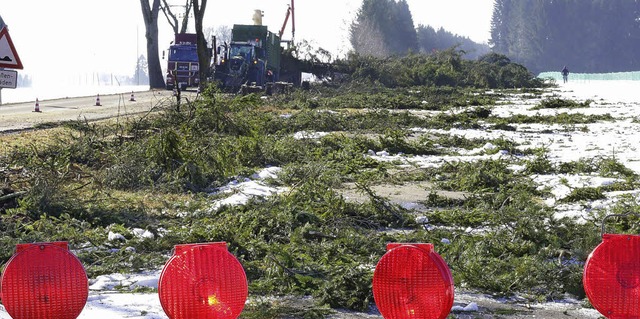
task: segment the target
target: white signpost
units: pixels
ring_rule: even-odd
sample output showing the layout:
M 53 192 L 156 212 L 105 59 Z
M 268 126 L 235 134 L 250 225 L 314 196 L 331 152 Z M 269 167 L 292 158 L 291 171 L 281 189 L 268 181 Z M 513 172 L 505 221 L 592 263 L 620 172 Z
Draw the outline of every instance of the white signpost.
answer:
M 14 90 L 17 86 L 17 71 L 9 70 L 4 70 L 0 69 L 0 88 L 14 88 Z

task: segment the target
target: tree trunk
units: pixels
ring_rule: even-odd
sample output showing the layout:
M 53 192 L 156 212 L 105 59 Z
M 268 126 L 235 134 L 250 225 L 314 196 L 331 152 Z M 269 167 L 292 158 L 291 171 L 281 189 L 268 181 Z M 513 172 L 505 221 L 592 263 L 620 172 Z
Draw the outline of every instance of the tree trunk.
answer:
M 210 74 L 210 69 L 211 53 L 208 47 L 207 41 L 204 34 L 203 29 L 203 20 L 207 2 L 207 0 L 192 0 L 192 5 L 194 13 L 195 26 L 197 37 L 197 48 L 200 72 L 199 73 L 199 79 L 202 86 L 207 80 Z
M 145 37 L 147 41 L 147 55 L 149 80 L 150 88 L 153 89 L 165 88 L 164 76 L 161 67 L 159 54 L 158 33 L 158 15 L 160 7 L 160 0 L 154 0 L 151 7 L 148 0 L 140 0 L 145 26 Z

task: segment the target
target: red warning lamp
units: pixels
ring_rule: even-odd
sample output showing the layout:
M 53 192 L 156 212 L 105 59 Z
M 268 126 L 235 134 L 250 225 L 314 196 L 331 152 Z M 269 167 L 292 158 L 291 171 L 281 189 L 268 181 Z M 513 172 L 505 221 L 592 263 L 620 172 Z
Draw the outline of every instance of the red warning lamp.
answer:
M 454 298 L 454 282 L 449 268 L 441 256 L 434 252 L 434 244 L 409 244 L 389 243 L 387 247 L 387 252 L 379 261 L 373 274 L 373 293 L 375 302 L 380 312 L 385 319 L 443 319 L 448 316 L 452 307 Z
M 88 281 L 86 273 L 80 261 L 69 251 L 67 242 L 55 242 L 51 243 L 17 244 L 15 253 L 7 263 L 0 282 L 2 304 L 13 319 L 74 319 L 78 317 L 86 304 L 88 293 Z
M 165 265 L 159 280 L 158 292 L 162 308 L 170 319 L 236 319 L 243 310 L 248 294 L 248 286 L 246 276 L 243 268 L 239 261 L 227 250 L 226 243 L 187 244 L 175 246 L 174 254 Z
M 605 222 L 608 217 L 624 217 L 629 214 L 609 215 L 604 218 L 602 226 L 602 241 L 592 252 L 587 259 L 583 275 L 583 285 L 588 298 L 595 309 L 608 318 L 640 318 L 640 236 L 636 235 L 610 234 L 605 234 Z

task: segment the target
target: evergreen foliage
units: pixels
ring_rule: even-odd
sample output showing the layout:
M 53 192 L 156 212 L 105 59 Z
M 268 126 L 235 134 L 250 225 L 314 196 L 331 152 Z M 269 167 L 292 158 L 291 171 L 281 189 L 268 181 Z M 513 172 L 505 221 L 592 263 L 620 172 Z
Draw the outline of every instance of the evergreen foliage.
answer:
M 402 57 L 385 59 L 356 54 L 351 54 L 346 61 L 338 61 L 341 71 L 350 74 L 353 80 L 377 83 L 389 88 L 419 86 L 440 86 L 488 88 L 540 87 L 544 84 L 523 66 L 512 62 L 505 56 L 494 53 L 489 53 L 474 61 L 463 59 L 464 52 L 453 48 L 427 55 L 423 54 L 410 54 Z
M 149 84 L 148 63 L 146 58 L 144 55 L 140 55 L 138 58 L 133 76 L 130 81 L 132 83 L 136 85 L 144 85 Z
M 92 277 L 103 274 L 159 270 L 166 261 L 168 252 L 177 244 L 224 241 L 246 270 L 251 295 L 265 302 L 250 302 L 245 318 L 320 318 L 338 308 L 367 311 L 373 303 L 371 288 L 373 270 L 389 242 L 438 242 L 438 249 L 453 271 L 456 286 L 507 296 L 517 294 L 540 298 L 558 298 L 570 293 L 584 298 L 581 283 L 582 263 L 599 240 L 595 223 L 579 223 L 569 218 L 556 219 L 552 210 L 540 201 L 544 195 L 524 172 L 588 172 L 605 176 L 625 177 L 626 181 L 615 186 L 620 190 L 636 189 L 638 176 L 613 159 L 571 163 L 558 167 L 541 157 L 527 164 L 523 173 L 510 170 L 508 160 L 488 160 L 444 164 L 440 167 L 409 167 L 378 161 L 364 154 L 385 151 L 412 156 L 458 154 L 460 149 L 476 149 L 490 142 L 515 155 L 528 152 L 509 140 L 468 139 L 451 134 L 416 134 L 415 128 L 435 129 L 470 128 L 517 123 L 580 124 L 611 120 L 610 116 L 571 114 L 500 117 L 491 114 L 497 97 L 509 92 L 486 93 L 488 87 L 540 86 L 527 69 L 494 52 L 474 61 L 463 60 L 461 51 L 450 49 L 430 55 L 411 54 L 403 57 L 381 59 L 353 54 L 343 65 L 349 72 L 351 81 L 333 88 L 325 83 L 288 94 L 263 98 L 257 95 L 230 96 L 209 85 L 196 100 L 120 121 L 54 123 L 52 130 L 27 132 L 25 145 L 12 143 L 19 135 L 0 138 L 0 264 L 8 261 L 16 243 L 67 240 Z M 265 181 L 271 186 L 287 187 L 283 194 L 251 199 L 244 205 L 214 205 L 221 187 L 271 165 L 283 168 L 277 179 Z M 423 200 L 430 225 L 418 225 L 415 212 L 376 193 L 374 185 L 397 185 L 407 181 L 432 183 L 437 189 L 464 193 L 464 198 L 446 198 L 434 193 Z M 313 309 L 280 306 L 278 296 L 313 297 Z M 597 199 L 607 188 L 577 190 L 570 200 Z M 355 184 L 364 201 L 351 201 L 344 193 L 346 184 Z M 295 138 L 297 132 L 329 132 L 320 138 Z M 137 229 L 149 230 L 155 238 L 136 237 Z M 124 241 L 108 241 L 109 231 L 123 235 Z M 620 207 L 640 210 L 636 202 L 620 203 Z M 545 107 L 569 104 L 554 100 Z M 598 210 L 588 220 L 600 219 Z M 440 244 L 443 238 L 452 239 L 450 244 Z
M 416 52 L 418 49 L 418 44 L 416 31 L 414 27 L 412 15 L 405 0 L 364 0 L 355 20 L 350 27 L 350 41 L 355 51 L 361 54 L 369 55 L 377 57 L 384 57 L 392 55 L 403 55 L 409 52 Z
M 539 200 L 544 195 L 527 175 L 541 172 L 586 173 L 627 178 L 619 189 L 636 189 L 638 176 L 613 159 L 566 163 L 558 167 L 542 155 L 528 163 L 523 173 L 510 170 L 510 161 L 489 159 L 472 162 L 452 162 L 436 167 L 402 169 L 397 165 L 377 161 L 362 154 L 383 151 L 413 155 L 456 153 L 460 148 L 475 149 L 489 142 L 515 155 L 525 152 L 509 140 L 470 140 L 450 134 L 414 136 L 412 128 L 465 128 L 506 120 L 491 113 L 492 100 L 478 108 L 487 98 L 462 89 L 467 73 L 474 68 L 502 70 L 522 68 L 496 53 L 467 63 L 453 50 L 431 56 L 415 55 L 398 62 L 368 58 L 354 61 L 360 75 L 379 67 L 393 72 L 435 73 L 459 87 L 415 86 L 388 89 L 373 85 L 355 86 L 361 79 L 335 89 L 320 85 L 311 90 L 263 99 L 258 96 L 227 96 L 209 86 L 197 101 L 189 102 L 180 111 L 174 108 L 116 124 L 75 121 L 63 124 L 56 138 L 0 151 L 0 235 L 0 262 L 7 262 L 16 243 L 63 240 L 70 242 L 92 278 L 101 274 L 159 269 L 166 261 L 167 253 L 175 244 L 224 241 L 246 270 L 251 295 L 266 301 L 248 305 L 246 318 L 322 318 L 336 307 L 366 312 L 373 303 L 371 288 L 372 273 L 388 242 L 437 242 L 437 249 L 450 266 L 457 286 L 498 295 L 524 295 L 533 298 L 560 298 L 567 292 L 584 298 L 581 284 L 582 262 L 599 240 L 596 224 L 556 218 L 553 211 Z M 215 188 L 270 165 L 284 168 L 269 185 L 289 187 L 283 194 L 251 200 L 244 205 L 212 206 Z M 442 190 L 466 193 L 464 199 L 446 198 L 434 193 L 419 203 L 426 205 L 430 229 L 416 223 L 416 214 L 376 193 L 373 187 L 380 183 L 393 185 L 405 181 L 426 181 Z M 313 309 L 282 307 L 273 296 L 313 297 Z M 509 118 L 506 123 L 570 123 L 560 115 L 547 117 Z M 600 198 L 606 188 L 583 188 L 572 193 L 571 202 Z M 340 190 L 346 184 L 356 184 L 368 201 L 348 201 Z M 295 139 L 295 132 L 332 132 L 319 139 Z M 431 116 L 416 115 L 403 110 L 426 108 L 441 111 Z M 156 238 L 140 238 L 134 235 L 135 228 L 150 230 Z M 124 235 L 125 241 L 107 241 L 109 231 Z M 573 115 L 575 123 L 586 123 L 590 120 Z M 622 203 L 620 207 L 639 209 L 637 204 Z M 439 244 L 443 238 L 451 239 L 450 244 Z M 411 65 L 398 71 L 392 67 Z

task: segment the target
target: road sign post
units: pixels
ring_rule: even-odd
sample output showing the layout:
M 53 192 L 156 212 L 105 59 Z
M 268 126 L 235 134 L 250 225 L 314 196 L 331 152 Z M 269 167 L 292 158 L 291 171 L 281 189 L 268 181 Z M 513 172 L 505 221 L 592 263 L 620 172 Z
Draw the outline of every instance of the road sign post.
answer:
M 0 68 L 0 105 L 2 105 L 2 88 L 14 88 L 14 90 L 17 86 L 17 71 L 10 70 L 6 70 L 2 68 Z
M 14 90 L 17 86 L 17 71 L 0 69 L 0 88 L 14 88 Z
M 8 32 L 8 30 L 1 17 L 0 18 L 0 105 L 2 105 L 2 101 L 1 92 L 2 88 L 17 88 L 17 72 L 6 70 L 3 68 L 16 69 L 23 69 L 22 63 L 18 55 L 14 45 Z
M 22 63 L 19 57 L 6 27 L 3 27 L 0 31 L 0 67 L 15 69 L 23 69 Z

